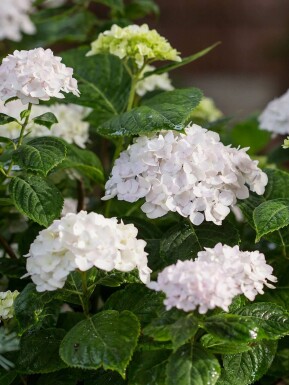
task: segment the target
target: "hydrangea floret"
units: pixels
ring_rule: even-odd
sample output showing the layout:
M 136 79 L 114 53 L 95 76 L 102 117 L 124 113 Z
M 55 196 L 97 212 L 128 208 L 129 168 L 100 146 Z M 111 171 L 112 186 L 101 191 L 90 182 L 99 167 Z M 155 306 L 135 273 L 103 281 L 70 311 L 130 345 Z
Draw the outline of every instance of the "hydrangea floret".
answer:
M 149 76 L 145 77 L 143 77 L 145 73 L 155 70 L 155 66 L 147 65 L 142 72 L 140 76 L 141 81 L 140 79 L 138 82 L 136 86 L 136 94 L 142 97 L 143 96 L 148 92 L 151 92 L 155 90 L 160 90 L 169 91 L 175 89 L 172 85 L 171 80 L 168 73 L 164 73 L 159 75 L 157 74 L 153 74 Z
M 122 28 L 117 25 L 113 25 L 110 30 L 108 30 L 100 34 L 96 40 L 91 45 L 91 49 L 87 55 L 89 56 L 102 53 L 109 53 L 117 56 L 121 59 L 132 59 L 139 69 L 143 67 L 145 63 L 160 60 L 181 61 L 181 59 L 177 52 L 164 37 L 163 37 L 155 30 L 150 30 L 147 24 L 140 25 L 132 25 Z
M 17 50 L 13 53 L 4 58 L 0 67 L 0 99 L 4 101 L 17 96 L 23 104 L 31 103 L 37 104 L 41 101 L 48 101 L 51 97 L 64 98 L 63 92 L 67 93 L 72 92 L 74 95 L 79 96 L 79 91 L 77 87 L 77 81 L 72 77 L 73 73 L 73 69 L 66 66 L 61 62 L 62 58 L 55 56 L 50 49 L 37 48 L 29 51 L 24 50 L 20 51 Z
M 0 292 L 0 319 L 4 319 L 4 320 L 8 319 L 13 318 L 14 313 L 14 309 L 13 305 L 16 298 L 19 294 L 20 293 L 16 290 L 12 292 L 10 290 L 5 292 Z
M 8 1 L 0 1 L 0 40 L 6 39 L 14 41 L 20 41 L 22 38 L 22 33 L 31 34 L 35 33 L 36 31 L 35 27 L 30 18 L 29 15 L 32 11 L 32 6 L 33 0 L 10 0 Z
M 220 243 L 213 248 L 205 248 L 205 251 L 199 251 L 197 260 L 190 260 L 182 261 L 178 260 L 176 264 L 168 266 L 158 275 L 157 282 L 151 282 L 147 285 L 152 289 L 166 293 L 166 298 L 164 302 L 168 311 L 174 307 L 187 311 L 192 311 L 198 308 L 199 313 L 203 314 L 212 309 L 219 307 L 226 311 L 236 295 L 244 294 L 252 302 L 257 294 L 264 294 L 263 288 L 266 286 L 270 288 L 275 288 L 269 281 L 276 282 L 277 278 L 272 275 L 273 268 L 267 264 L 264 255 L 258 251 L 241 251 L 238 246 L 231 247 Z
M 150 218 L 157 218 L 166 214 L 170 211 L 177 212 L 184 217 L 188 217 L 193 224 L 198 225 L 205 220 L 220 225 L 230 211 L 230 207 L 235 205 L 238 199 L 245 199 L 249 197 L 249 189 L 259 195 L 263 194 L 268 180 L 267 175 L 258 168 L 258 161 L 252 161 L 244 149 L 238 149 L 223 145 L 218 134 L 194 124 L 186 127 L 185 132 L 168 131 L 155 134 L 150 137 L 145 136 L 137 138 L 134 143 L 121 153 L 112 170 L 111 176 L 105 186 L 105 195 L 102 199 L 107 200 L 116 196 L 120 200 L 134 202 L 141 198 L 145 198 L 145 202 L 141 207 L 142 211 Z
M 84 120 L 92 110 L 90 108 L 72 104 L 62 104 L 56 103 L 50 106 L 40 105 L 36 105 L 34 106 L 30 115 L 30 121 L 26 128 L 31 132 L 31 137 L 53 136 L 61 138 L 67 142 L 77 144 L 79 147 L 84 148 L 89 138 L 89 123 Z M 4 106 L 4 102 L 0 102 L 0 111 L 19 120 L 20 113 L 23 109 L 23 104 L 18 100 L 10 102 Z M 5 136 L 11 139 L 18 138 L 21 127 L 17 122 L 12 122 L 5 125 L 0 125 L 0 136 Z M 42 125 L 37 124 L 32 120 L 34 118 L 48 112 L 52 112 L 56 117 L 59 123 L 56 123 L 49 129 Z
M 147 242 L 136 238 L 138 231 L 133 224 L 118 223 L 116 218 L 106 218 L 102 215 L 91 212 L 82 211 L 77 214 L 70 213 L 59 220 L 55 220 L 47 229 L 42 230 L 31 245 L 27 260 L 27 270 L 38 291 L 53 290 L 63 287 L 69 273 L 75 270 L 86 271 L 94 266 L 101 270 L 108 271 L 115 269 L 124 272 L 128 272 L 138 268 L 140 280 L 146 284 L 149 280 L 151 271 L 147 265 L 147 253 L 143 250 Z
M 261 129 L 269 131 L 275 134 L 279 134 L 283 135 L 285 134 L 289 134 L 289 107 L 288 109 L 289 101 L 289 89 L 285 94 L 269 102 L 264 110 L 258 118 Z

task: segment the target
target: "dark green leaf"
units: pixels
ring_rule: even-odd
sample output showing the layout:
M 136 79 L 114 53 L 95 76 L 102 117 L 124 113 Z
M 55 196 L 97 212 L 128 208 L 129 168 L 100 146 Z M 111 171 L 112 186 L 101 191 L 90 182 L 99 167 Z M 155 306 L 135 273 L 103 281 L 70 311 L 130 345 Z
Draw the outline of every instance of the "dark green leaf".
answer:
M 4 125 L 12 122 L 17 122 L 17 119 L 14 118 L 5 114 L 1 113 L 0 114 L 0 125 Z
M 140 331 L 139 323 L 134 314 L 128 311 L 124 311 L 120 313 L 116 311 L 103 311 L 90 318 L 79 323 L 67 333 L 60 347 L 60 357 L 70 366 L 85 369 L 96 369 L 102 366 L 105 370 L 110 369 L 118 372 L 123 378 L 125 375 L 125 370 L 131 358 L 137 342 Z
M 129 284 L 125 289 L 117 291 L 117 292 L 111 295 L 105 304 L 105 309 L 111 309 L 120 311 L 125 310 L 129 310 L 135 314 L 139 318 L 142 323 L 148 323 L 152 320 L 158 317 L 159 313 L 164 310 L 163 304 L 164 296 L 160 293 L 149 289 L 142 284 Z
M 254 341 L 265 337 L 263 333 L 259 329 L 258 321 L 257 321 L 252 318 L 238 315 L 226 314 L 219 314 L 221 315 L 212 316 L 207 318 L 204 323 L 204 326 L 207 331 L 214 336 L 225 341 L 236 342 L 241 342 L 245 343 Z
M 204 56 L 220 44 L 220 42 L 217 42 L 203 50 L 189 56 L 185 58 L 183 58 L 181 62 L 178 62 L 166 65 L 149 72 L 145 73 L 144 77 L 147 77 L 154 74 L 162 74 L 178 68 L 188 64 Z
M 216 226 L 215 224 L 205 223 L 199 226 L 193 226 L 191 223 L 183 222 L 173 227 L 166 233 L 164 235 L 161 241 L 160 254 L 163 259 L 166 263 L 166 265 L 174 263 L 178 260 L 185 260 L 195 258 L 198 252 L 204 250 L 205 247 L 214 247 L 219 242 L 232 246 L 238 244 L 240 240 L 238 232 L 231 223 L 225 222 L 220 226 Z
M 147 326 L 144 328 L 143 333 L 153 338 L 157 341 L 172 341 L 172 345 L 174 350 L 178 349 L 178 348 L 189 341 L 196 333 L 198 329 L 198 320 L 191 314 L 186 315 L 181 312 L 177 311 L 169 311 L 171 312 L 166 312 L 153 321 Z
M 23 333 L 29 329 L 34 328 L 34 329 L 42 327 L 50 327 L 56 322 L 55 311 L 52 311 L 52 308 L 57 306 L 52 302 L 54 298 L 54 293 L 49 292 L 45 292 L 41 293 L 37 292 L 33 283 L 29 283 L 21 293 L 16 297 L 14 304 L 15 316 L 18 322 L 20 333 Z
M 132 20 L 142 18 L 151 13 L 158 14 L 159 12 L 159 8 L 157 4 L 152 0 L 132 0 L 130 3 L 125 6 L 125 15 L 127 18 Z
M 231 355 L 227 355 L 223 356 L 223 363 L 226 377 L 230 381 L 230 385 L 248 385 L 254 383 L 259 379 L 266 373 L 270 366 L 274 358 L 276 350 L 276 341 L 262 341 L 252 346 L 251 350 L 238 354 Z
M 8 385 L 12 384 L 13 380 L 16 378 L 17 374 L 16 372 L 11 370 L 9 371 L 5 370 L 7 369 L 0 368 L 0 384 L 3 385 Z
M 65 52 L 62 56 L 64 63 L 70 67 L 74 68 L 75 76 L 78 80 L 78 87 L 82 96 L 78 98 L 70 94 L 66 96 L 64 102 L 71 102 L 91 107 L 98 116 L 98 123 L 104 122 L 125 109 L 128 99 L 131 81 L 130 77 L 120 59 L 113 55 L 96 55 L 89 57 L 85 57 L 90 47 L 82 47 Z
M 147 133 L 164 129 L 169 130 L 177 130 L 179 131 L 184 129 L 191 112 L 199 103 L 201 101 L 202 95 L 201 91 L 195 88 L 189 88 L 185 89 L 180 89 L 161 93 L 149 99 L 147 99 L 143 105 L 111 119 L 100 126 L 98 130 L 100 133 L 109 136 L 127 136 Z
M 137 352 L 134 356 L 132 362 L 129 368 L 128 377 L 128 385 L 163 385 L 166 383 L 165 378 L 165 374 L 166 370 L 167 360 L 171 352 L 167 350 L 156 350 L 152 351 Z
M 20 342 L 20 350 L 17 365 L 17 370 L 22 373 L 32 374 L 35 373 L 48 373 L 60 370 L 67 366 L 60 358 L 58 353 L 60 344 L 65 335 L 65 331 L 62 329 L 46 329 L 44 330 L 30 331 L 22 336 Z
M 0 273 L 5 276 L 9 278 L 20 278 L 27 272 L 25 266 L 23 259 L 17 259 L 13 260 L 9 258 L 0 258 Z
M 93 0 L 94 2 L 103 4 L 113 9 L 114 10 L 121 12 L 123 11 L 124 3 L 123 5 L 123 0 Z
M 14 145 L 14 143 L 12 139 L 1 136 L 0 137 L 0 143 L 7 143 L 12 145 L 13 147 Z M 19 132 L 20 134 L 20 131 Z
M 118 373 L 110 371 L 104 372 L 103 370 L 99 370 L 91 376 L 86 380 L 84 381 L 84 385 L 125 385 L 127 384 Z M 50 384 L 53 385 L 55 384 Z
M 37 382 L 37 385 L 77 385 L 78 381 L 78 370 L 77 370 L 71 368 L 67 369 L 63 369 L 59 371 L 47 374 L 44 374 L 40 376 Z
M 183 346 L 170 356 L 167 367 L 167 379 L 166 384 L 169 385 L 214 385 L 218 380 L 221 370 L 218 360 L 209 352 L 197 345 L 188 344 Z
M 282 307 L 272 303 L 264 302 L 259 302 L 248 305 L 238 310 L 237 314 L 244 316 L 257 324 L 259 329 L 262 331 L 266 338 L 271 339 L 278 339 L 281 337 L 289 334 L 289 313 Z
M 48 112 L 34 118 L 33 121 L 37 124 L 47 127 L 49 130 L 53 124 L 58 123 L 58 121 L 56 117 L 53 113 L 49 112 Z
M 206 334 L 201 338 L 201 342 L 203 347 L 210 350 L 210 352 L 218 354 L 234 354 L 243 352 L 247 351 L 251 349 L 250 345 L 246 343 L 235 342 L 229 342 L 215 337 L 209 334 Z
M 257 234 L 256 241 L 258 241 L 265 235 L 273 232 L 289 225 L 289 199 L 281 199 L 272 200 L 262 203 L 254 210 L 253 214 L 253 218 Z
M 20 212 L 39 224 L 48 227 L 53 221 L 53 220 L 59 217 L 63 206 L 63 198 L 60 192 L 50 181 L 46 180 L 39 176 L 35 175 L 24 175 L 17 177 L 13 177 L 9 185 L 9 191 L 16 207 Z
M 66 147 L 63 141 L 53 137 L 43 137 L 39 138 L 36 138 L 21 146 L 13 154 L 13 159 L 15 163 L 16 163 L 26 170 L 38 172 L 46 176 L 50 171 L 64 160 L 66 156 Z
M 74 169 L 78 170 L 81 174 L 90 179 L 96 182 L 101 182 L 104 180 L 103 169 L 101 163 L 99 159 L 93 152 L 86 150 L 77 148 L 76 146 L 66 144 L 67 148 L 67 154 L 66 158 L 59 166 L 60 169 Z

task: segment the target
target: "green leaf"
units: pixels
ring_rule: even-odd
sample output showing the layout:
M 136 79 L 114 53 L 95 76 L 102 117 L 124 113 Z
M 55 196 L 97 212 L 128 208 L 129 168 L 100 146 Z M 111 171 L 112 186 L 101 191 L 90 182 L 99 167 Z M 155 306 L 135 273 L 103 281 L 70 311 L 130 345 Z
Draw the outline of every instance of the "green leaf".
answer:
M 100 161 L 98 157 L 92 152 L 88 150 L 80 149 L 73 145 L 66 144 L 67 150 L 67 154 L 66 158 L 57 168 L 64 169 L 74 169 L 78 171 L 83 175 L 88 178 L 96 182 L 103 182 L 104 178 L 103 169 Z
M 270 366 L 274 358 L 276 350 L 276 341 L 262 341 L 262 342 L 255 344 L 249 351 L 238 354 L 231 355 L 227 355 L 223 356 L 223 363 L 226 377 L 231 385 L 248 385 L 254 383 L 262 377 L 266 373 Z
M 94 2 L 103 4 L 117 11 L 122 12 L 124 7 L 123 0 L 93 0 Z
M 35 175 L 24 175 L 17 177 L 13 177 L 9 185 L 9 191 L 15 206 L 20 212 L 39 224 L 47 227 L 52 223 L 54 219 L 59 218 L 63 207 L 63 198 L 60 192 L 50 181 L 46 180 L 39 176 Z
M 17 119 L 14 118 L 5 114 L 1 113 L 0 114 L 0 125 L 4 125 L 12 122 L 17 122 Z
M 161 93 L 145 101 L 143 105 L 111 119 L 100 126 L 98 130 L 101 134 L 109 136 L 126 136 L 144 134 L 155 131 L 164 130 L 183 130 L 188 122 L 191 112 L 199 103 L 201 101 L 202 95 L 201 91 L 195 88 L 189 88 L 185 89 L 180 89 Z
M 15 145 L 12 139 L 1 136 L 0 137 L 0 143 L 7 143 L 12 145 L 13 146 Z
M 98 122 L 99 124 L 122 112 L 126 108 L 131 84 L 131 79 L 122 62 L 119 58 L 113 55 L 96 55 L 89 57 L 85 57 L 90 47 L 81 47 L 76 49 L 70 50 L 63 53 L 63 62 L 68 66 L 74 68 L 74 75 L 78 81 L 78 87 L 81 94 L 80 99 L 69 93 L 63 102 L 79 104 L 93 108 L 96 115 L 98 115 Z
M 140 331 L 139 323 L 135 315 L 128 311 L 124 311 L 120 313 L 116 311 L 102 311 L 89 319 L 82 321 L 69 331 L 61 344 L 60 351 L 61 358 L 70 366 L 85 369 L 96 369 L 102 366 L 105 370 L 110 369 L 118 372 L 123 378 L 125 375 L 125 370 L 131 358 L 137 342 Z
M 205 223 L 199 226 L 193 226 L 192 224 L 185 222 L 178 224 L 167 231 L 161 240 L 160 253 L 161 257 L 167 265 L 174 263 L 178 260 L 185 260 L 195 258 L 198 252 L 204 250 L 205 247 L 214 247 L 219 242 L 232 246 L 237 245 L 240 241 L 239 234 L 238 232 L 231 223 L 224 221 L 220 227 L 212 223 Z
M 246 343 L 247 342 L 251 342 L 265 337 L 262 332 L 259 328 L 258 322 L 252 318 L 238 315 L 228 314 L 218 314 L 220 315 L 212 316 L 205 319 L 204 326 L 207 332 L 216 337 L 225 341 Z
M 212 385 L 216 384 L 221 371 L 218 361 L 212 354 L 201 347 L 197 345 L 188 344 L 183 346 L 170 356 L 167 367 L 167 378 L 166 385 L 173 385 Z
M 39 378 L 37 382 L 37 385 L 77 385 L 78 381 L 78 370 L 75 370 L 71 368 L 67 369 L 63 369 L 59 371 L 47 374 L 42 374 Z
M 5 370 L 7 369 L 0 368 L 0 381 L 1 385 L 8 385 L 12 384 L 13 380 L 16 378 L 17 374 L 16 372 L 11 370 L 9 371 Z
M 215 337 L 209 334 L 205 334 L 201 339 L 201 343 L 204 348 L 209 349 L 210 352 L 217 354 L 234 354 L 244 352 L 250 350 L 251 348 L 248 343 L 232 342 L 225 341 L 223 340 Z
M 272 200 L 262 203 L 254 210 L 253 214 L 253 218 L 257 234 L 256 238 L 256 242 L 258 241 L 265 235 L 273 232 L 289 225 L 289 199 L 281 199 Z
M 67 366 L 60 358 L 58 353 L 60 344 L 65 335 L 65 331 L 61 329 L 50 329 L 40 330 L 34 331 L 30 331 L 22 336 L 20 342 L 20 350 L 17 365 L 17 370 L 21 373 L 31 374 L 38 373 L 46 373 L 55 372 Z
M 35 284 L 29 283 L 19 295 L 15 298 L 14 306 L 15 316 L 18 322 L 19 330 L 21 334 L 28 330 L 32 328 L 35 329 L 42 327 L 50 327 L 56 323 L 55 310 L 53 312 L 52 309 L 56 307 L 55 302 L 52 302 L 55 294 L 50 292 L 46 292 L 40 293 L 35 290 Z
M 236 124 L 231 131 L 232 142 L 233 146 L 250 147 L 247 153 L 251 155 L 255 154 L 267 145 L 271 137 L 271 133 L 267 131 L 259 129 L 259 123 L 257 117 L 251 117 L 243 122 Z
M 105 304 L 104 309 L 111 309 L 120 311 L 124 310 L 128 310 L 132 312 L 140 319 L 141 323 L 145 324 L 158 317 L 159 313 L 163 311 L 164 307 L 163 304 L 164 296 L 163 294 L 149 289 L 142 284 L 129 284 L 125 289 L 117 291 L 109 297 Z
M 58 123 L 58 121 L 56 117 L 53 113 L 49 112 L 48 112 L 34 118 L 33 121 L 37 124 L 47 127 L 49 129 L 51 128 L 53 124 Z
M 190 63 L 204 56 L 220 44 L 220 42 L 217 42 L 212 45 L 208 47 L 203 50 L 189 56 L 185 58 L 183 58 L 181 62 L 178 62 L 166 65 L 149 72 L 146 72 L 144 75 L 145 78 L 154 74 L 162 74 L 181 67 Z
M 26 170 L 38 172 L 45 176 L 55 167 L 59 164 L 65 159 L 66 155 L 66 147 L 63 141 L 53 137 L 42 137 L 40 138 L 36 138 L 21 146 L 13 154 L 13 159 L 15 163 L 16 163 Z
M 168 358 L 170 354 L 170 350 L 156 350 L 152 351 L 137 352 L 134 356 L 132 362 L 129 368 L 128 377 L 128 385 L 163 385 L 166 383 L 165 379 L 166 367 Z
M 182 312 L 178 311 L 165 312 L 165 313 L 153 321 L 143 329 L 143 333 L 153 338 L 157 341 L 172 341 L 173 349 L 175 350 L 186 343 L 195 335 L 198 329 L 198 321 L 193 314 L 184 315 Z
M 278 305 L 273 303 L 263 302 L 259 302 L 248 305 L 240 309 L 235 312 L 239 315 L 245 316 L 245 318 L 249 318 L 258 325 L 259 331 L 260 329 L 267 339 L 278 339 L 284 336 L 289 334 L 289 313 L 285 309 Z
M 84 385 L 125 385 L 127 384 L 118 373 L 110 371 L 106 372 L 99 370 L 91 376 L 86 380 L 84 381 Z M 98 372 L 102 372 L 99 374 L 98 376 Z M 50 385 L 54 385 L 56 384 L 52 384 Z
M 151 13 L 153 13 L 157 15 L 159 14 L 159 8 L 157 4 L 152 0 L 132 0 L 130 3 L 125 6 L 125 14 L 126 18 L 133 20 L 133 19 L 137 19 L 142 18 Z

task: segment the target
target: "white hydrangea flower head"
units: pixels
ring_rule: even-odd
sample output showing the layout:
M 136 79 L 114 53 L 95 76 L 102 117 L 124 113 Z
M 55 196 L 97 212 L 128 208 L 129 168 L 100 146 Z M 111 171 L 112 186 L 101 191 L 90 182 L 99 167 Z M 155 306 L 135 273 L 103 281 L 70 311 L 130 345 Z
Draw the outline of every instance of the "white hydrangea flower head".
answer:
M 91 45 L 91 49 L 86 56 L 89 56 L 101 53 L 109 53 L 117 56 L 121 59 L 130 58 L 134 61 L 139 69 L 143 67 L 144 63 L 148 60 L 153 61 L 162 60 L 181 61 L 177 51 L 170 45 L 168 41 L 155 30 L 150 30 L 147 24 L 140 25 L 132 25 L 122 28 L 114 24 L 110 29 L 100 34 L 96 40 Z
M 149 280 L 151 271 L 147 265 L 147 254 L 144 250 L 146 242 L 136 238 L 138 232 L 134 225 L 130 224 L 126 225 L 122 223 L 118 223 L 116 218 L 106 218 L 99 214 L 82 211 L 77 214 L 70 213 L 59 220 L 55 220 L 48 228 L 41 231 L 31 246 L 29 251 L 26 268 L 32 280 L 36 285 L 38 291 L 53 290 L 63 287 L 69 273 L 77 269 L 85 272 L 94 266 L 105 271 L 110 271 L 114 269 L 124 272 L 129 272 L 136 268 L 138 269 L 140 278 L 146 284 Z
M 210 309 L 219 307 L 226 311 L 236 295 L 244 294 L 249 300 L 253 301 L 256 295 L 264 293 L 263 289 L 264 285 L 270 288 L 275 287 L 267 281 L 276 282 L 276 277 L 272 275 L 273 268 L 267 264 L 264 255 L 258 251 L 251 252 L 239 250 L 239 246 L 232 247 L 219 243 L 213 248 L 207 248 L 203 251 L 199 252 L 197 260 L 179 261 L 174 265 L 171 265 L 165 268 L 158 276 L 157 282 L 149 282 L 148 287 L 154 290 L 163 291 L 166 295 L 165 303 L 167 310 L 176 307 L 185 311 L 191 311 L 198 308 L 199 313 L 204 314 Z
M 136 91 L 137 95 L 142 96 L 140 97 L 144 96 L 147 92 L 151 92 L 155 90 L 162 90 L 169 91 L 174 89 L 174 88 L 171 83 L 171 80 L 168 73 L 164 73 L 160 75 L 156 74 L 151 75 L 147 77 L 143 78 L 143 76 L 146 72 L 150 72 L 154 70 L 155 66 L 147 65 L 142 72 L 141 76 L 141 80 L 139 80 L 136 87 Z
M 203 128 L 194 124 L 187 127 L 184 134 L 174 131 L 160 132 L 149 137 L 145 136 L 137 138 L 134 143 L 121 153 L 114 166 L 110 177 L 105 186 L 105 196 L 101 199 L 106 200 L 116 196 L 120 200 L 134 202 L 141 198 L 145 198 L 145 202 L 141 208 L 150 219 L 160 217 L 171 211 L 176 212 L 185 217 L 189 217 L 193 225 L 199 225 L 205 220 L 220 225 L 230 211 L 230 207 L 235 205 L 238 199 L 246 199 L 249 195 L 249 189 L 260 195 L 264 193 L 265 187 L 268 181 L 267 175 L 257 167 L 258 161 L 252 161 L 244 149 L 238 149 L 223 145 L 218 134 Z
M 55 124 L 49 129 L 44 126 L 36 124 L 32 121 L 29 123 L 27 128 L 31 131 L 31 136 L 35 137 L 50 136 L 60 137 L 69 143 L 74 143 L 84 149 L 89 138 L 89 123 L 84 120 L 92 111 L 90 108 L 72 104 L 62 104 L 56 103 L 50 106 L 40 105 L 34 105 L 31 112 L 30 119 L 51 111 L 56 117 L 59 122 Z M 16 100 L 8 103 L 4 107 L 4 102 L 0 101 L 0 112 L 19 119 L 23 106 L 20 100 Z M 13 139 L 19 137 L 21 126 L 16 122 L 12 122 L 5 125 L 0 126 L 0 136 L 4 136 Z
M 30 34 L 34 34 L 36 32 L 36 28 L 30 19 L 29 15 L 33 10 L 32 4 L 34 0 L 13 0 L 5 1 L 1 0 L 0 3 L 0 40 L 6 39 L 14 41 L 20 41 L 22 38 L 22 33 Z
M 219 243 L 213 248 L 205 248 L 205 251 L 199 251 L 197 261 L 215 262 L 222 266 L 228 275 L 234 279 L 238 286 L 239 294 L 243 294 L 252 302 L 257 294 L 264 294 L 263 287 L 266 286 L 273 289 L 275 287 L 267 281 L 275 282 L 278 281 L 276 277 L 272 275 L 274 269 L 266 263 L 265 255 L 256 250 L 252 252 L 246 251 L 241 251 L 238 246 L 232 247 Z
M 13 97 L 18 97 L 23 104 L 31 103 L 38 104 L 39 100 L 46 101 L 53 97 L 60 98 L 64 98 L 63 92 L 67 93 L 71 91 L 74 95 L 79 96 L 79 91 L 77 87 L 77 81 L 72 77 L 73 73 L 73 69 L 66 66 L 61 62 L 62 58 L 55 56 L 50 49 L 37 48 L 29 51 L 24 50 L 20 51 L 16 50 L 11 54 L 4 58 L 0 67 L 0 99 L 5 101 Z
M 197 107 L 192 111 L 191 115 L 191 119 L 193 120 L 197 118 L 197 119 L 201 119 L 209 122 L 213 122 L 219 119 L 223 116 L 223 114 L 216 106 L 214 102 L 211 98 L 205 97 L 203 97 L 203 98 Z
M 261 129 L 269 131 L 275 134 L 279 134 L 283 135 L 285 134 L 289 134 L 289 90 L 280 97 L 275 99 L 268 103 L 268 104 L 264 110 L 258 118 Z
M 14 310 L 13 305 L 16 298 L 19 294 L 18 290 L 11 292 L 10 290 L 5 292 L 0 292 L 0 319 L 8 319 L 13 318 L 14 312 Z

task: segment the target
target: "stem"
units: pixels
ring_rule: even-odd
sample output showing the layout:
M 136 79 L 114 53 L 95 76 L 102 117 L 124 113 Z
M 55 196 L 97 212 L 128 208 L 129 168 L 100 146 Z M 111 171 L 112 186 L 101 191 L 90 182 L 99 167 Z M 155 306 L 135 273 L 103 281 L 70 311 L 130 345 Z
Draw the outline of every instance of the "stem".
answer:
M 16 260 L 18 259 L 13 250 L 6 240 L 5 238 L 0 235 L 0 243 L 7 254 L 8 254 L 10 258 Z
M 128 112 L 132 109 L 134 102 L 135 95 L 136 91 L 136 86 L 139 79 L 139 73 L 132 77 L 131 89 L 130 90 L 128 102 L 127 108 L 127 112 Z
M 82 305 L 84 313 L 84 314 L 88 319 L 89 317 L 89 301 L 87 285 L 87 277 L 86 272 L 79 272 L 81 273 L 82 283 L 82 299 L 83 297 Z
M 85 209 L 85 194 L 84 185 L 82 179 L 78 180 L 77 181 L 77 193 L 78 197 L 77 208 L 77 213 Z
M 18 147 L 21 146 L 23 140 L 24 132 L 28 124 L 30 115 L 31 114 L 32 104 L 33 103 L 29 103 L 28 106 L 27 111 L 28 111 L 21 129 L 19 140 L 17 144 L 16 148 L 20 148 Z

